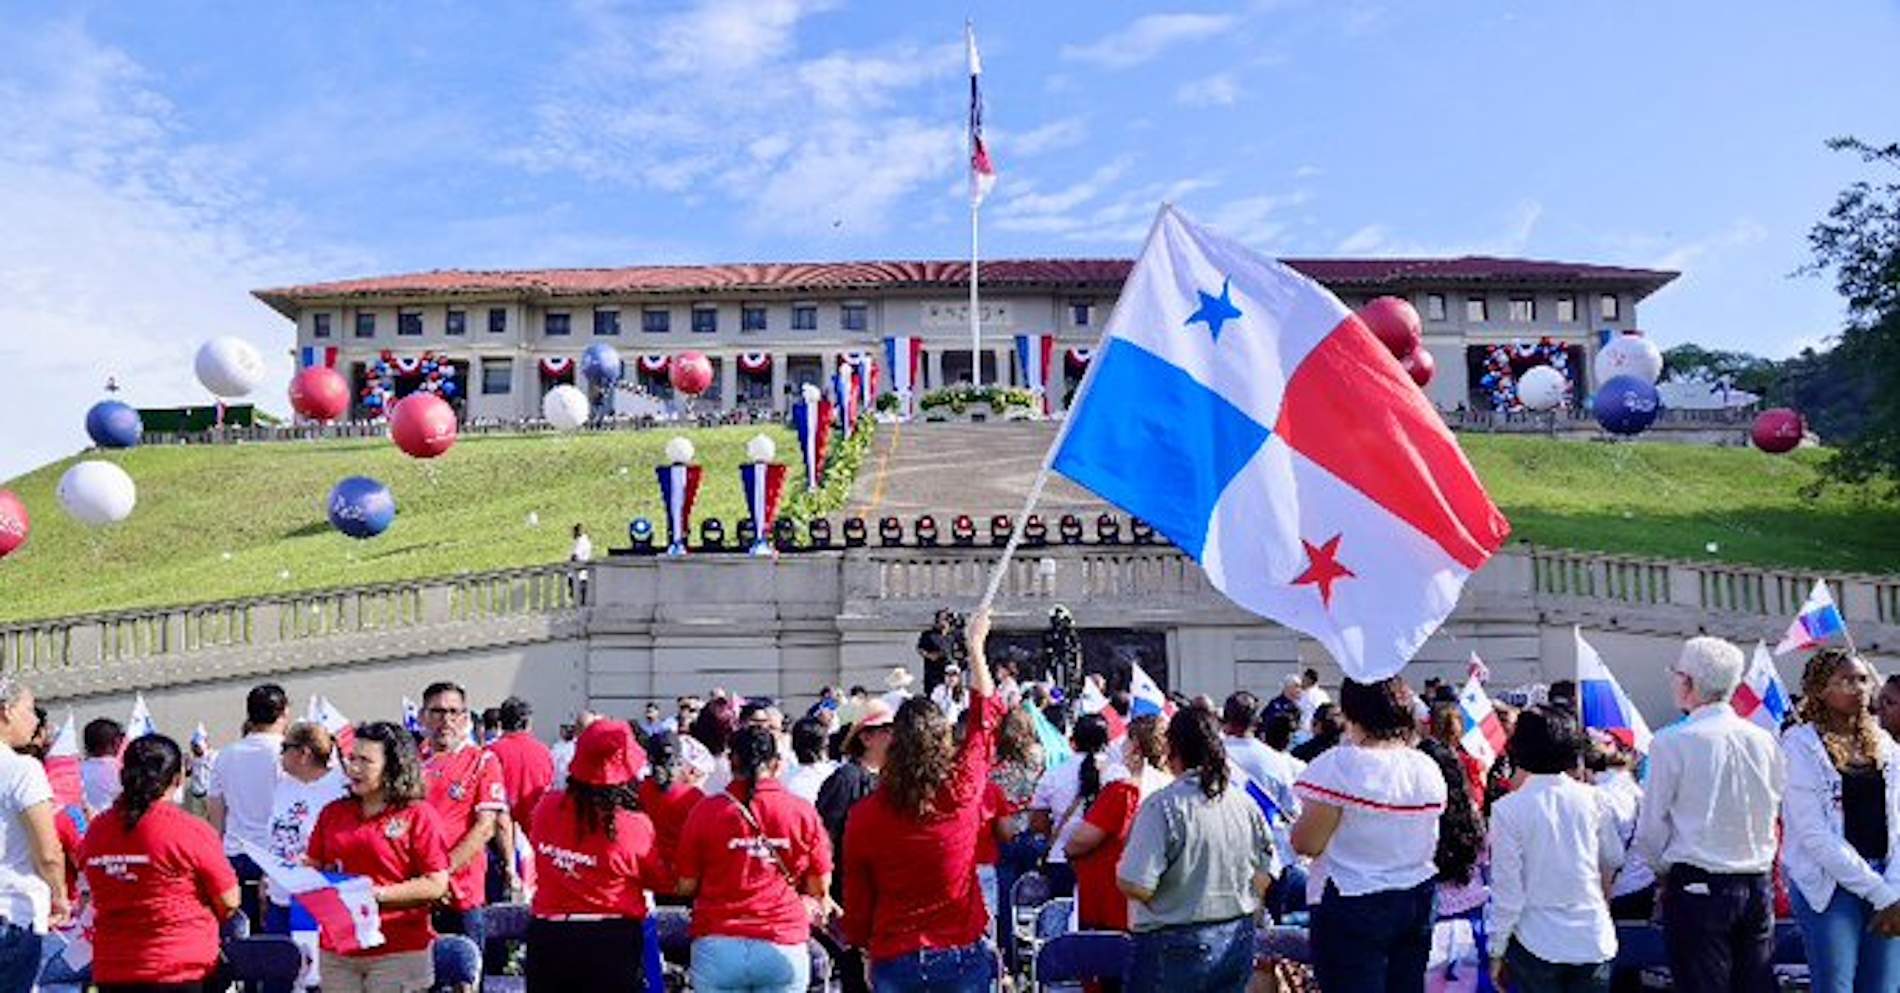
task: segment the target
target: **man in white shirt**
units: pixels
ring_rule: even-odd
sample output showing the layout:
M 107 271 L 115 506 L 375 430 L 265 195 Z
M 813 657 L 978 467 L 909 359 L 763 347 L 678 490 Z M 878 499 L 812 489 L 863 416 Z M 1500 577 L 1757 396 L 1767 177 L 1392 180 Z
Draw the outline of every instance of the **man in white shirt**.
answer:
M 85 757 L 80 768 L 84 803 L 89 814 L 95 815 L 111 807 L 121 792 L 119 754 L 127 735 L 122 724 L 109 718 L 95 718 L 85 725 L 82 734 Z
M 1299 817 L 1302 804 L 1292 788 L 1299 775 L 1292 755 L 1277 751 L 1253 736 L 1252 730 L 1262 711 L 1258 699 L 1250 692 L 1242 690 L 1229 696 L 1222 707 L 1222 742 L 1230 762 L 1246 779 L 1258 785 L 1278 810 L 1279 816 L 1269 817 L 1269 828 L 1278 851 L 1279 863 L 1285 869 L 1267 899 L 1276 911 L 1302 908 L 1305 886 L 1305 871 L 1293 849 L 1289 832 L 1291 824 Z M 1295 719 L 1291 712 L 1279 711 L 1279 718 L 1288 721 Z
M 1776 820 L 1787 777 L 1785 760 L 1775 739 L 1766 731 L 1739 717 L 1728 703 L 1744 672 L 1744 653 L 1719 638 L 1699 637 L 1687 641 L 1671 673 L 1676 702 L 1689 716 L 1656 734 L 1650 748 L 1649 777 L 1631 849 L 1655 869 L 1663 882 L 1663 925 L 1674 987 L 1686 993 L 1773 990 L 1773 900 L 1770 874 L 1777 852 Z
M 258 883 L 263 876 L 262 868 L 243 852 L 245 844 L 268 852 L 271 843 L 270 824 L 275 793 L 282 774 L 281 764 L 283 735 L 288 723 L 288 697 L 282 686 L 266 683 L 250 689 L 246 699 L 245 736 L 219 753 L 213 763 L 207 799 L 208 822 L 225 838 L 225 851 L 240 881 L 240 907 L 252 922 L 262 922 Z
M 587 534 L 583 525 L 578 523 L 573 526 L 573 541 L 569 561 L 582 566 L 591 561 L 593 554 L 591 538 Z M 581 603 L 586 603 L 589 578 L 589 570 L 584 568 L 576 571 L 573 578 L 575 596 Z
M 1302 672 L 1303 690 L 1297 700 L 1300 721 L 1296 736 L 1295 743 L 1306 740 L 1314 733 L 1313 722 L 1315 713 L 1320 706 L 1331 702 L 1331 697 L 1319 684 L 1319 675 L 1316 669 L 1309 667 Z

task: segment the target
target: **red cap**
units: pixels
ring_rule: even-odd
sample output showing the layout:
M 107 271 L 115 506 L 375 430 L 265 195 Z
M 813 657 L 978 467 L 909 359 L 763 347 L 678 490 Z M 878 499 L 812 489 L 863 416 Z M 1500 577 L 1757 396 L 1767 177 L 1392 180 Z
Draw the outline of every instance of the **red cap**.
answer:
M 648 758 L 635 739 L 629 724 L 617 720 L 599 720 L 588 726 L 577 739 L 575 754 L 569 766 L 569 779 L 589 786 L 602 787 L 620 786 L 634 781 L 648 765 Z

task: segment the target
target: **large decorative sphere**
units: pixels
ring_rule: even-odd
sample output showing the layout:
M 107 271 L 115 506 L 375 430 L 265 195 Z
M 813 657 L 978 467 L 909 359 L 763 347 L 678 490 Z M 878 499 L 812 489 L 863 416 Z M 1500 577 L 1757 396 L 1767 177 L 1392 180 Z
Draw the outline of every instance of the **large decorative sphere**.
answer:
M 396 513 L 396 505 L 393 495 L 387 486 L 372 478 L 353 476 L 340 481 L 330 495 L 327 508 L 328 519 L 334 528 L 348 537 L 360 540 L 372 538 L 385 532 L 393 523 Z
M 254 347 L 242 339 L 226 336 L 206 342 L 196 353 L 195 370 L 198 379 L 212 394 L 225 399 L 247 396 L 266 373 L 263 358 Z
M 25 544 L 30 534 L 31 528 L 30 516 L 23 502 L 12 491 L 0 489 L 0 559 L 4 558 Z
M 581 358 L 580 367 L 581 374 L 590 382 L 597 386 L 610 386 L 620 381 L 624 371 L 623 359 L 613 346 L 603 343 L 595 343 L 585 349 Z
M 776 444 L 770 436 L 763 434 L 759 434 L 748 441 L 746 451 L 748 458 L 754 463 L 770 463 L 776 455 Z
M 1633 436 L 1647 429 L 1657 417 L 1661 407 L 1659 395 L 1654 386 L 1634 376 L 1618 376 L 1603 384 L 1594 398 L 1593 411 L 1599 423 L 1605 430 L 1615 434 Z
M 136 506 L 137 493 L 135 483 L 125 471 L 115 464 L 102 461 L 82 461 L 68 469 L 57 485 L 56 496 L 62 508 L 71 516 L 82 523 L 97 526 L 124 521 Z
M 676 464 L 691 463 L 696 453 L 693 443 L 685 437 L 674 437 L 667 442 L 664 449 L 665 456 L 669 463 Z
M 712 384 L 713 372 L 710 360 L 702 353 L 695 351 L 687 351 L 676 356 L 670 364 L 669 379 L 674 389 L 687 396 L 697 396 L 705 392 Z
M 817 386 L 811 383 L 806 383 L 801 386 L 800 395 L 804 402 L 814 405 L 818 404 L 822 399 L 822 392 Z
M 450 404 L 434 394 L 416 392 L 399 401 L 390 415 L 390 434 L 396 445 L 405 453 L 419 459 L 435 458 L 447 452 L 456 443 L 458 432 L 456 416 Z
M 1371 300 L 1358 311 L 1358 316 L 1395 358 L 1401 359 L 1418 349 L 1422 338 L 1421 319 L 1412 304 L 1401 298 L 1393 296 L 1383 296 Z
M 1644 335 L 1624 334 L 1616 337 L 1602 347 L 1595 358 L 1594 369 L 1599 385 L 1620 376 L 1632 376 L 1652 385 L 1659 380 L 1663 367 L 1663 359 L 1660 349 Z
M 1516 390 L 1519 401 L 1528 409 L 1534 411 L 1546 411 L 1554 409 L 1561 404 L 1565 393 L 1566 382 L 1562 373 L 1547 365 L 1538 365 L 1527 370 L 1517 379 Z
M 318 422 L 338 420 L 348 412 L 350 404 L 350 387 L 344 376 L 335 369 L 323 366 L 311 366 L 300 371 L 293 379 L 289 388 L 289 399 L 292 407 L 298 414 Z
M 1783 454 L 1799 446 L 1805 434 L 1805 421 L 1798 412 L 1787 408 L 1772 408 L 1761 412 L 1754 421 L 1751 432 L 1751 440 L 1758 449 L 1771 454 Z
M 96 403 L 88 412 L 86 419 L 86 429 L 89 436 L 98 447 L 111 449 L 122 449 L 134 447 L 140 442 L 143 428 L 138 412 L 127 404 L 113 399 Z
M 576 430 L 585 424 L 590 416 L 591 406 L 586 395 L 575 386 L 564 384 L 551 388 L 544 397 L 542 407 L 543 416 L 556 430 L 567 431 Z
M 1414 383 L 1422 389 L 1427 386 L 1435 375 L 1436 365 L 1434 355 L 1425 347 L 1418 347 L 1400 359 L 1401 364 Z

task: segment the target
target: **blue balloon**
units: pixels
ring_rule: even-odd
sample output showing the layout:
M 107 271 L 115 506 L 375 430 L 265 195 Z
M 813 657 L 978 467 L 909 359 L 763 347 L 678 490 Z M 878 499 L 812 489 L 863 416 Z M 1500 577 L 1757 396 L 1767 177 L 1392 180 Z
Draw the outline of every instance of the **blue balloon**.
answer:
M 372 478 L 354 476 L 343 479 L 334 489 L 328 502 L 328 515 L 332 526 L 348 537 L 361 540 L 376 537 L 388 529 L 394 521 L 397 509 L 393 495 L 386 485 Z
M 1600 425 L 1607 431 L 1620 435 L 1633 436 L 1647 429 L 1655 420 L 1661 408 L 1660 396 L 1654 386 L 1635 376 L 1624 375 L 1612 378 L 1600 387 L 1593 401 L 1593 412 Z
M 452 379 L 444 379 L 440 385 L 440 392 L 443 397 L 447 399 L 453 399 L 459 390 L 459 389 Z
M 617 350 L 610 345 L 603 343 L 596 343 L 588 347 L 584 352 L 581 359 L 581 374 L 597 386 L 613 385 L 621 379 L 623 372 L 623 361 Z
M 95 404 L 89 411 L 86 418 L 86 429 L 93 442 L 101 448 L 120 449 L 135 447 L 140 442 L 143 428 L 140 416 L 134 408 L 120 401 L 108 400 Z

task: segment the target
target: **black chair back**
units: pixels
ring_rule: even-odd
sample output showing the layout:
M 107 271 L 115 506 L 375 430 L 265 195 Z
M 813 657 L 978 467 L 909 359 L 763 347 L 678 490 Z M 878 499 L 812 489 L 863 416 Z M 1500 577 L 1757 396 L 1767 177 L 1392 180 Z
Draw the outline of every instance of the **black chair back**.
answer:
M 260 935 L 235 939 L 224 944 L 223 949 L 231 981 L 245 983 L 293 983 L 303 970 L 303 957 L 301 949 L 286 935 Z

